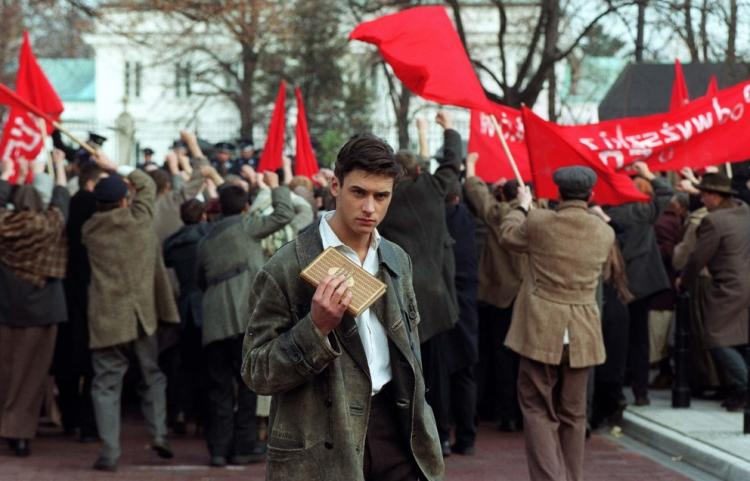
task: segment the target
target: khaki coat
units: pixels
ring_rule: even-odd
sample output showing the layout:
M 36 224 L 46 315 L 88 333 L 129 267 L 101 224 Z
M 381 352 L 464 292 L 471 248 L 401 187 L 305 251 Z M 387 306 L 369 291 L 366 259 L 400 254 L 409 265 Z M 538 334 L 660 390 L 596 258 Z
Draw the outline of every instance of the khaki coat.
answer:
M 143 333 L 150 335 L 156 331 L 158 322 L 179 323 L 179 316 L 162 256 L 162 251 L 153 228 L 153 209 L 155 198 L 155 183 L 146 173 L 136 170 L 128 177 L 135 190 L 135 196 L 129 208 L 118 208 L 105 212 L 97 212 L 83 225 L 82 242 L 87 249 L 91 266 L 91 280 L 88 293 L 89 301 L 88 309 L 90 348 L 95 349 L 129 342 L 138 338 Z
M 707 267 L 712 278 L 705 292 L 704 342 L 707 348 L 733 346 L 748 343 L 748 307 L 750 307 L 750 209 L 744 202 L 728 200 L 720 208 L 708 213 L 703 219 L 697 231 L 696 245 L 683 272 L 683 282 L 688 289 L 694 289 L 703 268 Z
M 522 211 L 515 210 L 507 215 L 501 227 L 503 245 L 517 252 L 528 254 L 528 274 L 524 277 L 513 311 L 511 326 L 505 341 L 506 346 L 523 356 L 547 364 L 561 364 L 565 329 L 569 331 L 569 358 L 571 367 L 578 368 L 601 364 L 605 359 L 600 313 L 596 300 L 596 291 L 602 271 L 615 241 L 614 230 L 600 219 L 588 212 L 586 203 L 582 201 L 563 201 L 555 211 L 538 209 L 530 211 L 527 218 Z
M 525 255 L 516 253 L 503 246 L 501 242 L 501 225 L 506 216 L 518 205 L 517 200 L 510 203 L 497 201 L 491 194 L 486 184 L 477 177 L 469 177 L 465 184 L 466 201 L 472 206 L 478 218 L 486 224 L 488 230 L 480 257 L 479 268 L 479 300 L 493 305 L 499 308 L 507 308 L 511 306 L 518 293 L 521 284 L 522 274 L 522 268 L 526 261 Z
M 363 459 L 371 400 L 371 381 L 367 361 L 354 318 L 346 314 L 340 324 L 326 339 L 318 333 L 310 316 L 311 301 L 315 290 L 299 277 L 301 270 L 323 251 L 317 222 L 276 253 L 258 274 L 250 293 L 250 305 L 254 305 L 244 342 L 242 376 L 250 388 L 258 394 L 272 396 L 269 427 L 266 479 L 273 481 L 363 481 Z M 411 259 L 399 246 L 383 238 L 378 249 L 379 265 L 378 277 L 387 285 L 386 293 L 371 307 L 387 331 L 392 375 L 391 384 L 404 445 L 408 446 L 425 480 L 442 480 L 444 465 L 433 413 L 425 400 L 425 388 L 420 358 L 418 327 L 420 318 L 412 283 Z

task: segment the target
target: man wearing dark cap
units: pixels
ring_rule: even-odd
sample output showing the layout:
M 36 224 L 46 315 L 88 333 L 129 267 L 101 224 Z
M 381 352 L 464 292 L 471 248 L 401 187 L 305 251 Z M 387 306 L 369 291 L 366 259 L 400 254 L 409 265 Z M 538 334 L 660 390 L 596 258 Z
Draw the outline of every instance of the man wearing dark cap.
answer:
M 244 165 L 248 165 L 254 169 L 255 169 L 258 160 L 254 146 L 253 142 L 250 140 L 242 140 L 240 144 L 241 146 L 240 155 L 234 162 L 236 169 L 240 169 Z
M 731 179 L 721 173 L 705 175 L 697 187 L 701 193 L 701 200 L 709 211 L 698 228 L 696 245 L 682 274 L 681 285 L 693 291 L 703 267 L 707 267 L 712 279 L 708 289 L 704 292 L 705 326 L 704 345 L 709 348 L 728 381 L 731 392 L 724 405 L 728 411 L 742 411 L 746 403 L 747 381 L 747 368 L 741 351 L 748 341 L 748 308 L 750 304 L 750 211 L 747 204 L 731 197 L 737 193 L 731 189 Z
M 213 166 L 222 177 L 226 177 L 227 174 L 238 174 L 232 161 L 232 154 L 234 150 L 234 145 L 228 142 L 220 142 L 214 145 L 215 153 L 212 162 Z
M 119 441 L 120 425 L 120 395 L 123 377 L 133 356 L 137 359 L 142 377 L 141 404 L 152 437 L 151 448 L 162 458 L 172 458 L 172 452 L 166 441 L 166 378 L 157 365 L 158 349 L 156 335 L 157 321 L 180 322 L 171 290 L 152 223 L 156 188 L 150 176 L 136 169 L 127 177 L 135 192 L 132 203 L 128 201 L 128 186 L 122 177 L 115 175 L 99 180 L 94 189 L 97 212 L 83 225 L 82 242 L 88 252 L 91 269 L 91 278 L 88 293 L 89 345 L 92 350 L 92 363 L 94 372 L 92 395 L 97 426 L 102 448 L 93 469 L 115 471 L 121 451 Z
M 531 481 L 578 481 L 583 479 L 583 460 L 586 418 L 586 390 L 589 367 L 603 363 L 605 357 L 599 310 L 594 296 L 603 267 L 614 244 L 614 231 L 599 218 L 589 213 L 587 203 L 597 178 L 592 169 L 585 167 L 566 167 L 556 171 L 552 177 L 559 189 L 560 203 L 555 210 L 531 209 L 532 199 L 529 187 L 518 187 L 519 206 L 505 217 L 501 226 L 501 243 L 511 250 L 528 255 L 528 273 L 524 276 L 514 307 L 511 326 L 504 344 L 521 355 L 518 378 L 518 397 L 523 416 L 527 458 Z

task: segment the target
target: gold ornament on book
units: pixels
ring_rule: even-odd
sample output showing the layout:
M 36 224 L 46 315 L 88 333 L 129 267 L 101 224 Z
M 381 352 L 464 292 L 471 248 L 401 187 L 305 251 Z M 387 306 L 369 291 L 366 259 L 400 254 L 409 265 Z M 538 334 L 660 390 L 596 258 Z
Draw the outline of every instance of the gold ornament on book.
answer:
M 348 313 L 356 317 L 366 310 L 386 292 L 386 285 L 376 277 L 370 274 L 360 266 L 353 262 L 343 254 L 330 246 L 319 255 L 300 273 L 300 277 L 314 287 L 318 286 L 326 277 L 334 275 L 342 275 L 346 277 L 346 283 L 352 293 L 352 299 L 347 309 Z

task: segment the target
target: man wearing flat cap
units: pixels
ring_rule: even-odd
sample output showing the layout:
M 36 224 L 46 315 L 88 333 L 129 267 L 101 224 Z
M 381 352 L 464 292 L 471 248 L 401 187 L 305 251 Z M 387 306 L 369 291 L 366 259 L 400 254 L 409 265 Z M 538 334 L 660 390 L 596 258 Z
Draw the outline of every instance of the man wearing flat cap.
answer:
M 747 386 L 747 369 L 741 349 L 748 343 L 748 308 L 750 304 L 750 211 L 747 204 L 731 197 L 735 194 L 731 187 L 731 180 L 724 173 L 705 174 L 697 188 L 701 191 L 701 199 L 708 211 L 698 228 L 696 245 L 681 276 L 681 285 L 693 292 L 702 268 L 707 267 L 712 280 L 704 293 L 705 319 L 705 335 L 703 340 L 705 347 L 709 348 L 728 382 L 731 392 L 724 405 L 728 411 L 742 411 L 745 406 Z
M 614 231 L 598 217 L 589 213 L 587 204 L 597 178 L 592 169 L 585 167 L 566 167 L 555 171 L 553 179 L 559 190 L 560 203 L 555 210 L 531 209 L 532 198 L 528 187 L 518 188 L 519 207 L 506 216 L 501 226 L 501 243 L 510 250 L 528 255 L 528 269 L 515 302 L 512 320 L 505 344 L 521 356 L 518 377 L 518 396 L 523 418 L 527 460 L 532 481 L 578 481 L 583 479 L 583 460 L 586 420 L 586 390 L 589 367 L 605 362 L 605 353 L 601 330 L 600 315 L 595 296 L 596 287 L 615 240 Z
M 93 190 L 97 212 L 83 225 L 82 242 L 88 252 L 91 270 L 88 298 L 89 339 L 93 367 L 92 396 L 97 427 L 102 446 L 99 457 L 93 467 L 98 470 L 115 471 L 121 453 L 119 440 L 120 428 L 120 396 L 123 379 L 132 356 L 137 360 L 142 378 L 141 405 L 152 437 L 151 448 L 162 458 L 172 458 L 172 452 L 166 440 L 166 379 L 158 365 L 158 350 L 156 331 L 158 321 L 180 323 L 176 305 L 170 293 L 169 281 L 153 226 L 153 216 L 156 188 L 149 175 L 139 170 L 135 170 L 127 177 L 135 192 L 132 202 L 128 201 L 128 186 L 121 176 L 112 175 L 99 181 Z

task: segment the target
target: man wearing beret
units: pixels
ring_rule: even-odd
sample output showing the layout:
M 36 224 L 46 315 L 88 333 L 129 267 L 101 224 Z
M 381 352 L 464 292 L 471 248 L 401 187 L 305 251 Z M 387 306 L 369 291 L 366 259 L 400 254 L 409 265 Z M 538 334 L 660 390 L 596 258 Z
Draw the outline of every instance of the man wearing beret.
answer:
M 724 173 L 705 174 L 698 187 L 701 192 L 701 199 L 709 212 L 698 226 L 696 245 L 682 274 L 682 285 L 694 292 L 701 271 L 707 267 L 712 280 L 704 294 L 705 316 L 705 335 L 702 341 L 711 352 L 726 378 L 731 391 L 723 406 L 729 411 L 742 411 L 746 403 L 747 381 L 747 369 L 742 351 L 748 340 L 748 309 L 750 303 L 750 208 L 744 203 L 732 198 L 737 193 L 732 189 L 731 180 Z
M 89 339 L 94 373 L 92 384 L 92 396 L 97 426 L 102 445 L 99 457 L 93 467 L 98 470 L 115 471 L 121 451 L 119 441 L 120 423 L 120 397 L 122 381 L 132 356 L 137 359 L 142 377 L 141 404 L 152 438 L 151 447 L 160 457 L 171 458 L 173 454 L 166 440 L 166 378 L 158 366 L 157 321 L 179 323 L 179 318 L 174 300 L 170 293 L 169 282 L 152 222 L 156 188 L 148 174 L 135 169 L 127 178 L 135 191 L 132 203 L 128 202 L 128 186 L 120 176 L 114 175 L 100 180 L 94 189 L 97 212 L 83 225 L 82 242 L 88 251 L 91 268 L 91 278 L 88 294 Z
M 531 210 L 532 197 L 528 187 L 518 188 L 519 207 L 506 216 L 501 226 L 501 243 L 511 250 L 528 255 L 528 274 L 524 277 L 514 308 L 512 322 L 504 344 L 521 355 L 518 378 L 518 397 L 523 416 L 526 450 L 530 476 L 533 481 L 583 480 L 583 456 L 585 440 L 586 406 L 586 390 L 589 367 L 603 363 L 605 358 L 599 311 L 594 295 L 602 270 L 615 240 L 614 231 L 598 217 L 589 213 L 587 204 L 597 175 L 588 167 L 566 167 L 556 171 L 552 177 L 558 188 L 561 202 L 555 210 Z

